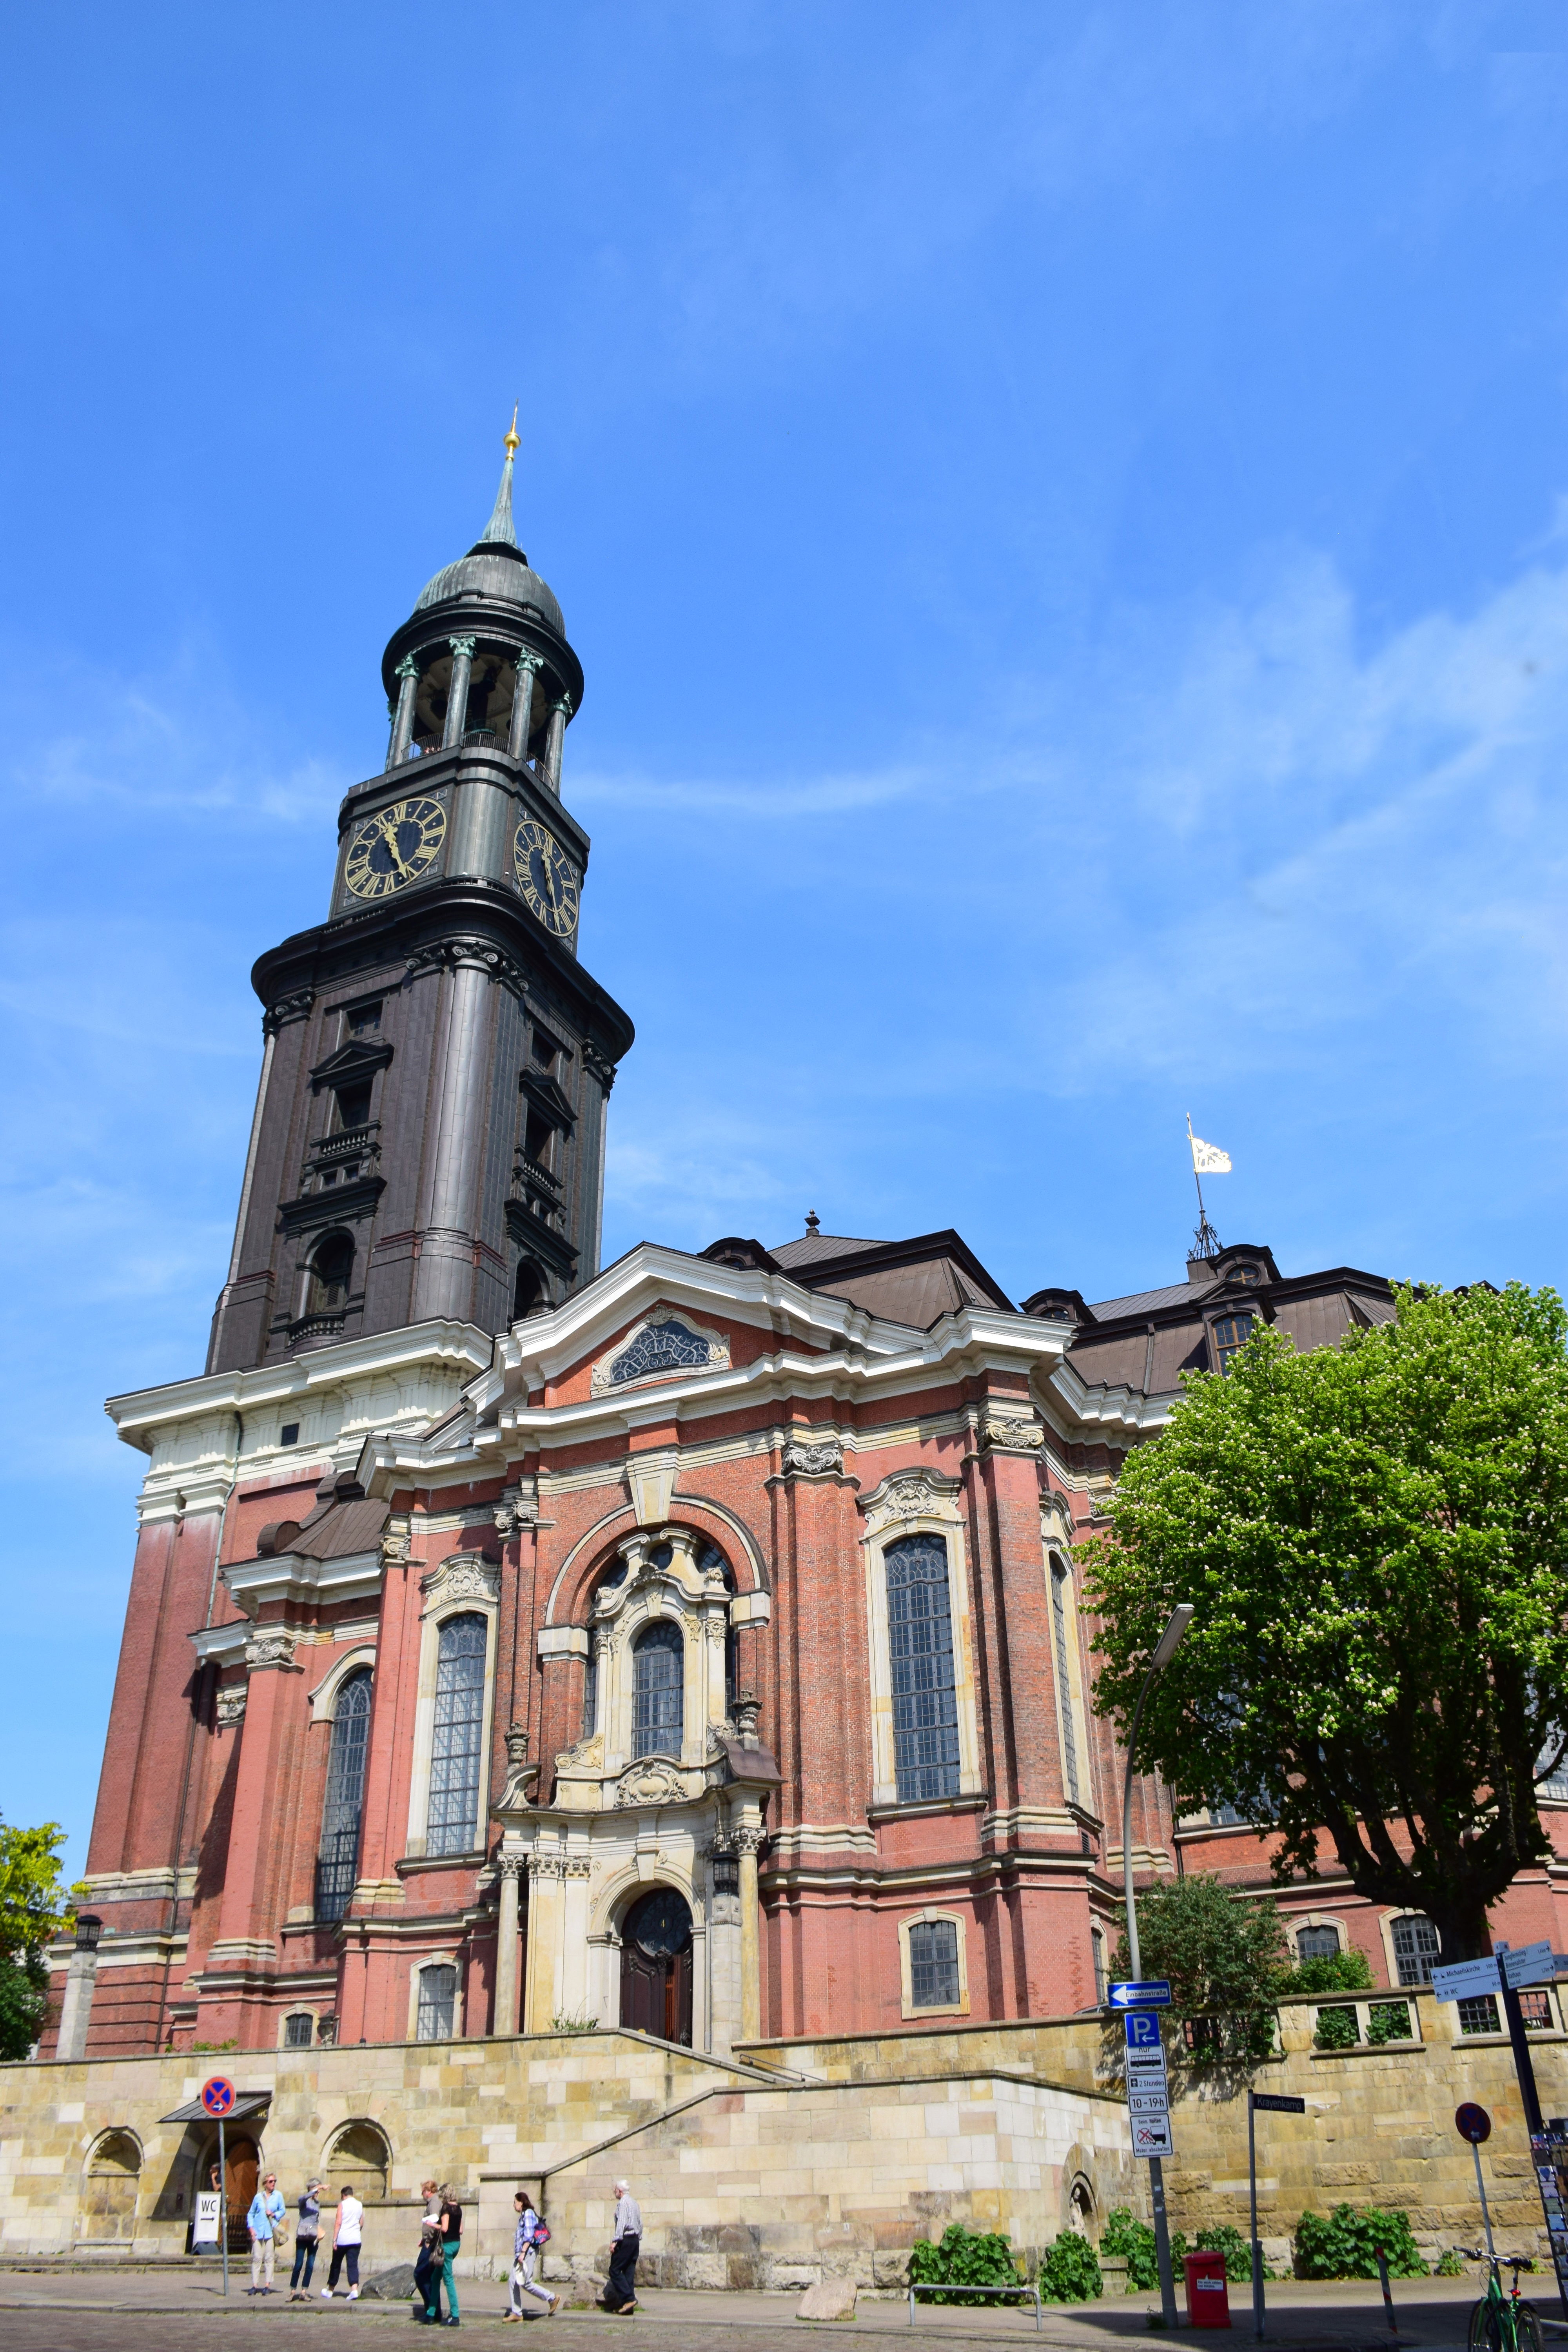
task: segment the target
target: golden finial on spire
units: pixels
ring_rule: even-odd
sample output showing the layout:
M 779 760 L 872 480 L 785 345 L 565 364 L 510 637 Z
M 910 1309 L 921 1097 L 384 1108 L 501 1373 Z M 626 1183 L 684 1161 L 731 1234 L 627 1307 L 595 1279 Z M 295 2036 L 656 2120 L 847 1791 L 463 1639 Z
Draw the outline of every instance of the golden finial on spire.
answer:
M 512 420 L 503 442 L 509 456 L 514 456 L 521 444 L 521 440 L 516 429 L 516 425 L 519 403 L 514 401 L 514 407 Z

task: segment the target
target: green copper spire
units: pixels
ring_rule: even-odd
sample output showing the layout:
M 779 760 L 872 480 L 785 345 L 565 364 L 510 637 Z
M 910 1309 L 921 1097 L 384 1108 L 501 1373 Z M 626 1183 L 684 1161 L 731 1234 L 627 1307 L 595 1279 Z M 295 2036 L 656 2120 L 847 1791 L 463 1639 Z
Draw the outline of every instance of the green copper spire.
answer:
M 490 518 L 475 549 L 500 544 L 522 553 L 516 537 L 512 513 L 512 478 L 515 452 L 521 445 L 516 429 L 517 404 L 514 404 L 513 418 L 503 443 L 506 452 L 500 480 Z

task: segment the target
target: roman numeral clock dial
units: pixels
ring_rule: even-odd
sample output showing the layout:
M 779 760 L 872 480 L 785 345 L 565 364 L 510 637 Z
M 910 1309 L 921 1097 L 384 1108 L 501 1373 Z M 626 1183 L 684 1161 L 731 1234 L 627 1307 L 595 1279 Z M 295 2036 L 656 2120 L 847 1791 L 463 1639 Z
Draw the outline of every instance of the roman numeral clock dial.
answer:
M 360 823 L 352 837 L 344 869 L 345 887 L 357 898 L 372 899 L 389 894 L 416 880 L 429 869 L 441 849 L 447 824 L 446 811 L 439 802 L 421 797 L 397 802 Z
M 514 839 L 514 862 L 520 890 L 526 905 L 549 931 L 561 938 L 574 934 L 578 919 L 581 877 L 566 853 L 545 828 L 534 820 L 527 817 L 519 823 Z

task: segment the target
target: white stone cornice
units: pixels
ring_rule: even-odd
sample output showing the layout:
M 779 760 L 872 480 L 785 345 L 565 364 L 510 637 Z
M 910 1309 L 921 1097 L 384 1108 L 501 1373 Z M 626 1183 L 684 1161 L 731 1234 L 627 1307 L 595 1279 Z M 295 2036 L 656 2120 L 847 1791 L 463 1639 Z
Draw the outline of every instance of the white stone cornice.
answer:
M 199 1664 L 216 1663 L 221 1667 L 241 1664 L 244 1660 L 246 1645 L 253 1631 L 252 1622 L 248 1617 L 237 1622 L 199 1630 L 189 1635 Z
M 1183 1400 L 1181 1390 L 1148 1394 L 1128 1385 L 1089 1385 L 1068 1361 L 1063 1360 L 1035 1382 L 1036 1397 L 1058 1434 L 1068 1442 L 1087 1433 L 1102 1433 L 1119 1429 L 1137 1433 L 1152 1433 L 1164 1427 L 1173 1407 Z
M 151 1453 L 161 1427 L 220 1412 L 258 1413 L 268 1407 L 305 1401 L 317 1392 L 371 1375 L 387 1375 L 424 1361 L 447 1363 L 471 1378 L 490 1362 L 493 1343 L 489 1335 L 465 1322 L 438 1319 L 314 1349 L 270 1365 L 206 1375 L 109 1398 L 104 1408 L 123 1441 Z
M 264 1601 L 280 1600 L 335 1602 L 375 1597 L 380 1591 L 384 1569 L 380 1549 L 323 1560 L 289 1554 L 231 1564 L 221 1571 L 223 1580 L 238 1606 L 253 1616 Z M 208 1636 L 197 1635 L 198 1643 Z

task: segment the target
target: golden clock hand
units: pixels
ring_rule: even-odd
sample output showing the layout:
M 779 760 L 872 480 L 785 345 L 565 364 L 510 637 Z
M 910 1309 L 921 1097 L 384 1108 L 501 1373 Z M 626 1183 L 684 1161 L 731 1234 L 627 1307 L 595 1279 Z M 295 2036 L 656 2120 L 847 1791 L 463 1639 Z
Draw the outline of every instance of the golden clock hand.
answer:
M 396 827 L 384 817 L 379 820 L 384 839 L 390 856 L 400 874 L 406 875 L 408 870 L 398 848 Z

